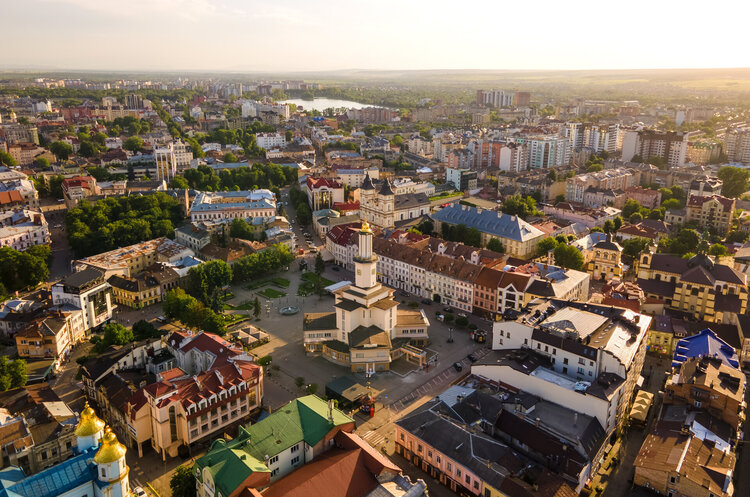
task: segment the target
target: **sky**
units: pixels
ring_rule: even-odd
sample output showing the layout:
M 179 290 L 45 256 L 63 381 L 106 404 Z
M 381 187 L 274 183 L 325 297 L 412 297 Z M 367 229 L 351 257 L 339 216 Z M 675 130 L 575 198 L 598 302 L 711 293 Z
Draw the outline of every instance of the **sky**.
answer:
M 614 2 L 603 0 L 469 1 L 417 0 L 0 0 L 4 49 L 0 50 L 0 68 L 194 71 L 320 71 L 354 69 L 394 70 L 415 69 L 617 69 L 750 67 L 750 57 L 745 24 L 750 15 L 750 2 L 745 0 L 701 2 L 690 0 L 633 0 Z

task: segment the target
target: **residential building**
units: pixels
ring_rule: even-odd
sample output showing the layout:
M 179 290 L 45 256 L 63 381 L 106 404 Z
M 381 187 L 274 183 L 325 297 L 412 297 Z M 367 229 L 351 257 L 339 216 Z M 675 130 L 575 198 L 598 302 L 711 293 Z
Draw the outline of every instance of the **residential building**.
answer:
M 311 209 L 315 211 L 325 208 L 331 208 L 334 203 L 344 203 L 344 189 L 343 184 L 337 181 L 324 178 L 320 178 L 316 179 L 309 176 L 306 181 L 306 191 Z
M 460 495 L 483 496 L 519 496 L 540 497 L 544 495 L 554 495 L 558 497 L 573 497 L 577 494 L 566 481 L 520 456 L 508 445 L 474 428 L 457 414 L 450 405 L 445 403 L 441 397 L 421 406 L 396 422 L 395 439 L 395 452 L 436 479 L 442 484 Z M 460 412 L 467 412 L 470 408 L 466 403 Z
M 686 222 L 695 221 L 699 228 L 713 230 L 720 235 L 724 236 L 731 230 L 733 221 L 735 206 L 735 199 L 724 197 L 720 195 L 703 196 L 697 195 L 690 195 L 686 205 Z
M 83 320 L 83 311 L 76 309 L 66 311 L 58 310 L 49 312 L 45 315 L 34 320 L 15 334 L 15 341 L 19 357 L 28 359 L 51 358 L 56 359 L 61 362 L 67 358 L 73 346 L 85 340 L 86 336 Z
M 727 130 L 724 136 L 723 150 L 727 157 L 728 161 L 733 162 L 737 162 L 745 164 L 750 164 L 750 128 L 734 128 Z
M 34 299 L 26 299 L 16 298 L 0 303 L 0 335 L 7 337 L 11 336 L 31 322 L 34 319 L 43 315 L 46 309 L 46 305 Z
M 360 213 L 362 218 L 367 220 L 377 227 L 382 228 L 393 228 L 411 224 L 416 220 L 429 214 L 430 202 L 426 192 L 397 194 L 394 190 L 394 186 L 387 177 L 383 181 L 378 191 L 370 178 L 366 176 L 360 191 Z
M 180 244 L 189 248 L 197 253 L 211 242 L 211 233 L 200 225 L 191 223 L 192 224 L 186 224 L 175 229 L 175 241 Z
M 14 209 L 19 206 L 28 209 L 35 210 L 39 210 L 39 202 L 38 193 L 32 181 L 28 179 L 27 175 L 17 171 L 0 167 L 0 212 Z M 17 196 L 22 197 L 22 202 L 19 202 Z
M 336 435 L 340 432 L 353 433 L 355 426 L 354 420 L 334 407 L 332 401 L 326 402 L 312 394 L 294 400 L 254 424 L 240 427 L 238 436 L 229 441 L 219 440 L 215 441 L 206 455 L 195 461 L 197 497 L 211 497 L 239 495 L 247 488 L 263 488 L 282 479 L 299 468 L 327 454 L 334 447 Z
M 688 192 L 688 196 L 692 195 L 703 196 L 707 196 L 720 195 L 723 185 L 723 181 L 718 178 L 706 176 L 695 178 L 690 184 L 690 188 Z
M 115 274 L 106 279 L 112 289 L 112 299 L 118 304 L 135 309 L 141 309 L 162 301 L 163 297 L 161 290 L 161 286 L 156 279 L 147 274 L 144 274 L 133 277 L 126 277 Z
M 519 94 L 521 100 L 527 105 L 529 96 L 528 92 L 520 92 L 500 90 L 477 90 L 476 97 L 476 104 L 481 106 L 484 105 L 498 108 L 505 107 L 509 107 L 522 104 L 515 104 L 516 95 Z
M 544 204 L 543 209 L 544 214 L 575 223 L 579 223 L 589 228 L 598 227 L 602 227 L 607 220 L 612 220 L 621 214 L 621 210 L 613 207 L 605 206 L 597 208 L 586 207 L 585 205 L 577 203 L 564 201 L 554 205 Z
M 177 368 L 158 374 L 159 381 L 144 387 L 133 395 L 125 407 L 130 435 L 140 454 L 146 440 L 164 459 L 177 456 L 179 447 L 214 438 L 232 425 L 246 421 L 249 415 L 261 406 L 263 395 L 263 375 L 261 367 L 247 360 L 234 359 L 199 374 L 192 376 Z
M 0 136 L 2 136 L 7 144 L 11 145 L 21 143 L 31 143 L 39 146 L 39 139 L 37 126 L 27 124 L 9 123 L 4 125 L 0 126 Z
M 369 176 L 374 179 L 378 179 L 380 171 L 375 167 L 361 168 L 331 167 L 331 171 L 336 173 L 335 180 L 352 189 L 360 188 L 364 182 L 366 176 Z M 356 158 L 365 161 L 370 161 L 373 159 Z
M 716 263 L 707 255 L 699 254 L 689 259 L 684 259 L 677 255 L 657 254 L 653 248 L 648 252 L 641 254 L 638 266 L 638 284 L 643 290 L 647 298 L 652 298 L 662 300 L 666 308 L 697 319 L 720 323 L 728 322 L 732 314 L 745 314 L 747 307 L 748 296 L 747 285 L 747 275 L 731 267 Z
M 256 142 L 259 147 L 268 150 L 275 148 L 283 148 L 286 144 L 286 139 L 284 134 L 278 133 L 256 133 Z
M 652 130 L 644 130 L 640 131 L 626 131 L 623 139 L 622 152 L 622 161 L 629 162 L 634 156 L 638 156 L 645 162 L 654 156 L 664 160 L 665 164 L 671 168 L 681 167 L 685 165 L 685 161 L 687 154 L 688 134 L 683 132 L 663 132 Z
M 448 166 L 445 171 L 447 183 L 452 183 L 455 188 L 459 191 L 474 190 L 477 188 L 477 171 L 471 171 L 469 168 L 453 167 Z
M 644 207 L 651 209 L 658 208 L 661 204 L 662 197 L 660 192 L 658 190 L 646 189 L 636 185 L 625 188 L 623 196 L 614 203 L 614 207 L 621 209 L 623 208 L 625 203 L 629 198 L 637 201 Z
M 168 183 L 179 173 L 190 168 L 193 157 L 192 147 L 187 143 L 181 140 L 177 140 L 161 146 L 155 147 L 153 152 L 154 160 L 156 167 L 156 179 L 165 181 Z
M 194 334 L 190 332 L 177 331 L 168 336 L 166 344 L 168 349 L 174 357 L 176 366 L 187 373 L 193 375 L 212 369 L 236 359 L 243 360 L 250 360 L 250 356 L 244 354 L 243 350 L 217 335 L 205 332 Z
M 333 437 L 334 446 L 324 454 L 286 476 L 276 481 L 268 488 L 257 494 L 266 497 L 308 497 L 314 495 L 324 495 L 328 497 L 427 497 L 427 486 L 423 480 L 412 483 L 408 476 L 403 476 L 399 467 L 354 433 L 339 432 Z
M 44 215 L 41 211 L 40 212 L 23 209 L 21 210 L 11 211 L 0 213 L 0 247 L 5 246 L 21 251 L 36 245 L 49 245 L 51 242 L 49 227 Z
M 530 136 L 518 140 L 528 148 L 528 169 L 541 169 L 560 168 L 568 165 L 570 161 L 570 143 L 568 139 L 564 137 L 554 136 Z
M 305 314 L 303 325 L 305 351 L 312 355 L 321 355 L 328 360 L 349 367 L 352 371 L 371 373 L 388 370 L 392 360 L 403 356 L 421 366 L 426 362 L 426 352 L 417 347 L 426 343 L 428 322 L 423 310 L 397 310 L 398 304 L 393 297 L 395 291 L 378 283 L 376 269 L 378 258 L 373 251 L 373 232 L 365 220 L 359 233 L 358 254 L 355 260 L 355 283 L 335 291 L 335 312 Z
M 73 261 L 73 267 L 76 272 L 89 268 L 96 269 L 104 273 L 107 278 L 116 275 L 127 278 L 137 276 L 156 263 L 176 263 L 194 255 L 190 249 L 165 237 L 162 237 L 113 250 Z
M 248 191 L 200 192 L 195 198 L 190 208 L 190 216 L 191 222 L 213 222 L 228 221 L 237 218 L 241 219 L 268 218 L 276 215 L 276 196 L 269 190 L 263 189 Z
M 92 268 L 88 268 L 69 275 L 53 285 L 51 289 L 53 304 L 57 306 L 68 304 L 83 311 L 83 321 L 85 330 L 90 330 L 110 321 L 113 309 L 110 285 L 106 281 L 103 271 Z
M 693 409 L 704 411 L 730 425 L 733 429 L 737 430 L 744 419 L 744 400 L 746 383 L 744 374 L 736 368 L 723 363 L 721 358 L 706 356 L 689 358 L 680 365 L 676 373 L 668 378 L 665 387 L 664 404 L 682 404 L 689 405 Z
M 671 225 L 663 221 L 645 219 L 635 224 L 626 224 L 617 231 L 617 236 L 623 241 L 636 237 L 648 239 L 656 243 L 662 238 L 670 235 L 672 229 Z
M 435 230 L 440 232 L 443 224 L 454 226 L 462 224 L 469 228 L 477 228 L 482 234 L 481 243 L 484 247 L 491 238 L 499 239 L 507 253 L 513 256 L 526 259 L 534 256 L 537 252 L 537 246 L 539 241 L 544 238 L 544 233 L 518 217 L 471 206 L 452 204 L 432 214 L 432 218 L 435 222 Z
M 73 208 L 78 205 L 80 201 L 88 197 L 99 195 L 100 191 L 97 185 L 96 179 L 91 176 L 77 176 L 63 179 L 61 186 L 63 194 L 63 198 L 68 209 Z
M 9 154 L 16 162 L 20 166 L 29 166 L 39 157 L 43 157 L 51 161 L 55 161 L 55 157 L 46 149 L 36 144 L 23 142 L 25 143 L 17 143 L 8 145 L 7 150 Z
M 574 301 L 587 301 L 589 296 L 590 275 L 586 272 L 568 269 L 540 262 L 536 262 L 510 268 L 511 272 L 530 275 L 532 278 L 523 295 L 523 306 L 538 298 L 547 298 L 564 299 Z
M 733 480 L 736 457 L 731 451 L 720 449 L 713 440 L 705 439 L 676 430 L 658 429 L 647 436 L 634 462 L 635 473 L 633 483 L 667 496 L 716 497 L 730 497 L 735 494 Z
M 76 443 L 75 429 L 77 420 L 75 415 L 70 409 L 46 383 L 41 383 L 13 389 L 0 393 L 0 418 L 6 417 L 0 424 L 0 435 L 3 439 L 0 443 L 3 448 L 3 465 L 18 466 L 27 474 L 33 474 L 60 463 L 73 456 Z M 15 416 L 9 419 L 5 416 Z
M 360 223 L 358 221 L 350 223 L 342 224 L 331 227 L 327 232 L 325 238 L 326 249 L 333 257 L 335 262 L 350 271 L 354 271 L 354 259 L 358 251 L 358 234 Z
M 525 391 L 574 410 L 596 416 L 609 434 L 622 420 L 643 367 L 650 317 L 627 309 L 579 302 L 546 299 L 534 305 L 514 321 L 495 323 L 493 328 L 492 349 L 508 353 L 493 359 L 482 359 L 472 367 L 472 373 Z M 528 368 L 520 367 L 525 361 L 530 361 Z
M 583 203 L 586 190 L 591 187 L 602 190 L 622 190 L 627 191 L 628 188 L 635 186 L 636 181 L 635 176 L 632 170 L 627 168 L 618 168 L 614 169 L 606 169 L 601 171 L 574 176 L 566 180 L 566 184 L 565 199 L 570 202 Z

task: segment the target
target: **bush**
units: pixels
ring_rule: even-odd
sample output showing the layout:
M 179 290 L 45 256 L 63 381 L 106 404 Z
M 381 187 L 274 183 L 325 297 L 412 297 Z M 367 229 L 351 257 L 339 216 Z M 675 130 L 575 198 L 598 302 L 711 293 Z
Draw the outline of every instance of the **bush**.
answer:
M 410 301 L 408 305 L 408 306 L 412 308 L 416 308 L 418 307 L 418 303 L 414 301 Z
M 468 322 L 469 324 L 468 318 L 462 316 L 455 319 L 455 324 L 458 326 L 463 327 L 468 325 Z
M 256 361 L 258 365 L 263 366 L 267 366 L 271 364 L 272 360 L 272 356 L 268 355 L 260 358 Z
M 451 313 L 446 313 L 444 317 L 444 321 L 445 323 L 449 323 L 453 321 L 454 319 L 454 315 Z
M 303 377 L 299 377 L 295 378 L 295 385 L 299 388 L 300 388 L 304 385 L 305 381 Z

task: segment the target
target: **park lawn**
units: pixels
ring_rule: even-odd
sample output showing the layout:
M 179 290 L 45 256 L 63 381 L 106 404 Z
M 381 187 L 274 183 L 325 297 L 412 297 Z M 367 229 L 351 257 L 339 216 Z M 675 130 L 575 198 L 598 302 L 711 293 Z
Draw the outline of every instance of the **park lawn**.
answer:
M 272 279 L 271 282 L 280 287 L 287 288 L 291 285 L 289 280 L 285 278 L 278 277 Z
M 252 311 L 254 308 L 254 302 L 252 301 L 246 301 L 241 304 L 234 307 L 233 309 L 236 310 L 243 310 Z
M 316 278 L 320 278 L 322 285 L 320 286 L 325 287 L 331 285 L 334 283 L 333 281 L 318 275 L 313 272 L 306 272 L 301 275 L 301 278 L 307 282 L 314 283 Z
M 229 324 L 248 317 L 246 315 L 238 314 L 223 314 L 225 323 Z
M 258 294 L 264 297 L 269 298 L 278 298 L 286 296 L 286 293 L 278 291 L 274 289 L 270 288 L 267 288 L 262 291 L 258 292 Z

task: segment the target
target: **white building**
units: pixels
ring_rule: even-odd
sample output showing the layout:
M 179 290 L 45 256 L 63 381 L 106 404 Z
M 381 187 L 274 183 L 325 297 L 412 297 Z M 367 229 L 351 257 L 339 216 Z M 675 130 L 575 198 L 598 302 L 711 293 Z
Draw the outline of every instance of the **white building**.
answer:
M 51 287 L 53 305 L 60 306 L 68 304 L 83 311 L 85 329 L 89 330 L 107 322 L 111 319 L 113 310 L 111 294 L 111 287 L 104 278 L 104 272 L 92 268 L 88 268 L 81 271 L 71 274 Z
M 651 130 L 627 131 L 623 137 L 622 154 L 622 160 L 626 162 L 631 161 L 634 156 L 638 156 L 646 162 L 653 157 L 657 157 L 663 159 L 669 167 L 682 167 L 685 163 L 688 144 L 688 134 L 681 132 L 662 132 Z
M 158 180 L 163 180 L 168 183 L 174 176 L 183 171 L 190 168 L 191 162 L 193 159 L 193 155 L 191 146 L 180 140 L 170 143 L 164 146 L 154 148 L 154 158 Z
M 283 148 L 286 144 L 286 139 L 284 134 L 278 133 L 257 133 L 256 136 L 256 142 L 258 146 L 267 150 L 278 148 Z
M 537 136 L 533 137 L 523 138 L 522 141 L 528 148 L 528 164 L 530 169 L 541 169 L 558 168 L 569 165 L 570 159 L 570 142 L 566 137 L 552 136 Z
M 191 222 L 231 220 L 237 218 L 243 219 L 263 217 L 268 218 L 276 215 L 276 197 L 270 190 L 259 189 L 251 191 L 203 192 L 199 193 L 194 200 L 190 210 Z
M 44 216 L 41 212 L 37 212 L 23 209 L 19 211 L 10 211 L 0 214 L 0 247 L 7 246 L 20 251 L 24 250 L 34 245 L 51 244 L 51 239 L 48 225 Z

